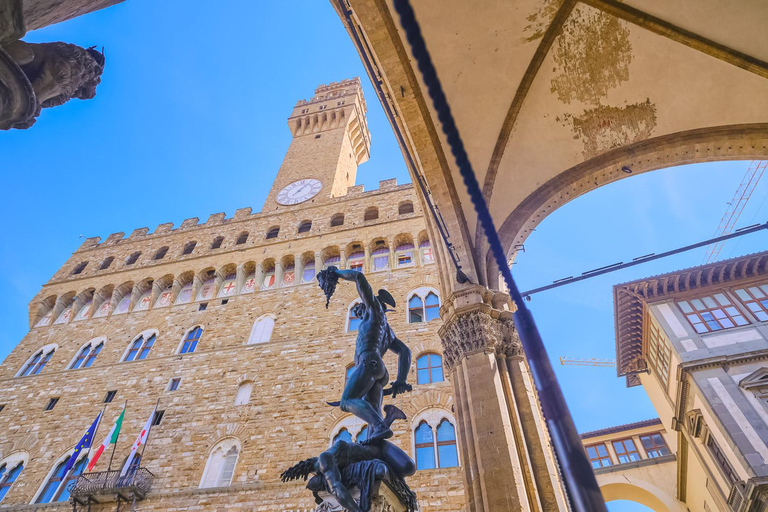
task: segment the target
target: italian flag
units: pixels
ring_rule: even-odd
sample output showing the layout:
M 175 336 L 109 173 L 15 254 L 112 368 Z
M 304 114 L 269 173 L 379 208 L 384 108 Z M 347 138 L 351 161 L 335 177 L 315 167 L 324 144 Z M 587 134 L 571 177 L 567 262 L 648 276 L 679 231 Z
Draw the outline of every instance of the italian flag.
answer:
M 102 443 L 97 450 L 87 467 L 88 472 L 92 471 L 92 470 L 103 451 L 111 444 L 116 444 L 118 438 L 125 412 L 125 408 L 124 408 L 110 431 Z

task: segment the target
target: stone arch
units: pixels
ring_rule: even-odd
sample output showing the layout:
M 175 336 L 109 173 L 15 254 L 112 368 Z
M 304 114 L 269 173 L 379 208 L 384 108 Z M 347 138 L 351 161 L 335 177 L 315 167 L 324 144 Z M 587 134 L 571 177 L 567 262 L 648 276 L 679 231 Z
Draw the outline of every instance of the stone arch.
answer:
M 53 321 L 52 317 L 53 315 L 53 310 L 57 302 L 57 295 L 51 295 L 35 303 L 30 303 L 30 327 L 34 326 L 36 327 L 49 326 Z
M 515 247 L 521 245 L 536 226 L 559 207 L 604 185 L 639 174 L 687 164 L 721 161 L 764 159 L 768 158 L 768 123 L 750 124 L 713 127 L 675 133 L 649 139 L 610 151 L 567 169 L 545 183 L 523 200 L 499 227 L 499 236 L 508 258 L 513 257 Z M 498 287 L 497 267 L 483 237 L 482 239 L 485 271 L 488 284 L 492 287 Z
M 622 477 L 620 481 L 617 477 L 616 481 L 599 486 L 606 502 L 618 500 L 626 500 L 635 502 L 645 506 L 657 512 L 677 512 L 683 510 L 677 504 L 673 496 L 666 496 L 667 493 L 655 486 L 645 483 L 641 484 L 628 482 Z M 672 499 L 672 503 L 668 502 Z
M 95 293 L 94 298 L 93 309 L 94 309 L 92 317 L 96 318 L 108 316 L 112 311 L 115 305 L 112 300 L 115 288 L 112 284 L 103 286 L 98 292 Z
M 449 411 L 453 408 L 454 401 L 450 394 L 434 389 L 431 389 L 426 392 L 414 395 L 410 401 L 404 405 L 403 409 L 410 421 L 420 417 L 424 411 L 431 409 L 439 409 Z

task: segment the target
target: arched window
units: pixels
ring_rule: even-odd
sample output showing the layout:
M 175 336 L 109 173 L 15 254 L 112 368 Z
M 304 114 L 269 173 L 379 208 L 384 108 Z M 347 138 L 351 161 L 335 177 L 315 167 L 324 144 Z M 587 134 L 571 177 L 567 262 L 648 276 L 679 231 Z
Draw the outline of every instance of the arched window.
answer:
M 126 265 L 131 265 L 135 263 L 138 259 L 140 257 L 141 253 L 140 251 L 137 251 L 133 253 L 126 259 Z
M 366 425 L 362 427 L 362 428 L 356 437 L 356 443 L 360 443 L 368 439 L 368 426 Z
M 130 307 L 133 284 L 129 282 L 124 284 L 119 287 L 115 296 L 116 296 L 117 304 L 112 314 L 115 315 L 123 314 L 128 312 Z
M 432 469 L 436 468 L 434 441 L 432 429 L 426 421 L 422 421 L 415 430 L 416 465 L 418 470 L 427 469 Z
M 169 248 L 168 246 L 164 246 L 157 251 L 153 257 L 153 260 L 160 260 L 164 258 Z
M 143 333 L 131 343 L 130 347 L 123 360 L 123 361 L 128 362 L 136 360 L 142 360 L 147 357 L 156 340 L 156 333 Z
M 192 297 L 193 289 L 193 285 L 192 281 L 182 285 L 182 287 L 179 292 L 175 302 L 175 304 L 182 304 L 190 302 Z
M 305 233 L 310 231 L 311 230 L 312 222 L 310 221 L 304 221 L 299 225 L 298 229 L 298 233 Z
M 45 347 L 39 351 L 27 361 L 18 376 L 23 376 L 36 375 L 40 373 L 53 356 L 56 348 L 54 345 L 50 347 Z
M 93 299 L 87 299 L 75 316 L 74 321 L 77 321 L 87 319 L 90 315 L 91 309 L 93 305 Z
M 24 468 L 25 460 L 14 460 L 16 461 L 4 462 L 0 466 L 0 503 L 6 495 Z
M 68 323 L 72 319 L 73 313 L 73 305 L 71 302 L 68 306 L 64 308 L 58 317 L 53 324 L 61 324 Z
M 214 239 L 210 248 L 213 249 L 219 249 L 222 245 L 224 238 L 223 236 L 219 236 Z
M 192 353 L 195 351 L 198 343 L 202 334 L 203 330 L 200 326 L 196 326 L 187 332 L 184 338 L 180 349 L 178 354 Z
M 70 366 L 71 369 L 87 368 L 91 366 L 102 349 L 104 345 L 104 340 L 95 340 L 89 342 L 82 348 Z
M 278 237 L 279 232 L 280 228 L 278 227 L 273 227 L 268 230 L 265 238 L 268 239 L 274 239 Z
M 351 251 L 347 258 L 347 265 L 350 270 L 355 270 L 361 272 L 364 270 L 364 264 L 365 254 L 363 250 L 362 246 L 356 244 L 352 246 Z
M 208 272 L 201 275 L 202 284 L 196 298 L 197 301 L 208 300 L 214 298 L 215 278 L 215 271 L 211 269 Z
M 440 355 L 432 353 L 428 353 L 420 356 L 417 360 L 417 384 L 426 384 L 440 382 L 444 381 L 444 377 L 442 363 L 442 358 Z
M 351 332 L 353 331 L 357 331 L 361 322 L 361 318 L 357 317 L 355 311 L 355 306 L 361 302 L 358 300 L 353 303 L 349 308 L 348 313 L 348 324 L 347 331 Z
M 438 295 L 429 288 L 419 288 L 413 292 L 408 302 L 408 323 L 414 323 L 427 322 L 439 318 L 439 311 L 440 303 Z
M 369 221 L 378 219 L 379 214 L 378 213 L 378 209 L 375 207 L 370 207 L 365 211 L 364 216 L 364 221 Z
M 250 400 L 251 392 L 252 394 L 253 382 L 251 381 L 244 381 L 239 385 L 236 396 L 235 401 L 235 405 L 243 405 L 247 404 Z
M 246 243 L 248 238 L 248 232 L 244 232 L 240 234 L 236 240 L 236 245 L 241 245 Z
M 86 465 L 87 459 L 87 450 L 82 450 L 80 459 L 69 473 L 65 474 L 66 466 L 70 456 L 65 457 L 64 460 L 60 461 L 49 477 L 45 485 L 37 498 L 36 503 L 42 503 L 61 502 L 68 501 L 70 494 L 68 488 L 71 483 L 82 473 Z
M 427 322 L 435 319 L 439 317 L 439 298 L 435 293 L 431 292 L 426 296 L 425 303 L 425 318 Z
M 100 270 L 108 269 L 114 260 L 114 257 L 110 256 L 111 257 L 108 257 L 102 261 L 99 267 Z
M 434 430 L 426 420 L 422 420 L 414 431 L 414 443 L 416 454 L 416 464 L 418 470 L 427 469 L 455 467 L 459 465 L 455 431 L 454 425 L 446 418 L 442 418 Z
M 414 212 L 413 202 L 408 201 L 403 203 L 399 205 L 398 211 L 399 215 L 409 214 Z
M 201 488 L 224 487 L 230 485 L 238 459 L 240 446 L 238 441 L 231 439 L 225 439 L 217 444 L 212 450 L 209 456 L 203 475 L 200 486 Z
M 424 307 L 423 300 L 418 295 L 414 295 L 408 300 L 409 312 L 409 323 L 419 323 L 424 321 Z
M 285 287 L 294 285 L 296 281 L 295 265 L 292 258 L 288 259 L 284 259 L 283 266 L 283 274 L 282 283 L 280 283 L 280 287 Z
M 398 268 L 409 267 L 414 265 L 414 260 L 413 256 L 414 248 L 413 244 L 409 241 L 405 241 L 396 246 L 395 254 L 396 256 L 396 265 Z
M 338 267 L 340 263 L 340 254 L 331 254 L 325 258 L 323 264 L 324 264 L 324 268 L 328 268 L 330 266 L 334 266 Z
M 437 441 L 438 467 L 443 468 L 455 467 L 458 466 L 458 456 L 456 442 L 455 428 L 448 419 L 443 419 L 437 427 Z
M 187 243 L 186 243 L 183 249 L 182 254 L 183 255 L 187 255 L 191 254 L 194 250 L 196 246 L 197 241 L 191 241 Z
M 352 444 L 352 436 L 346 428 L 343 428 L 334 436 L 332 444 L 336 445 L 335 444 L 340 441 L 344 441 Z
M 330 223 L 330 226 L 333 227 L 340 226 L 344 224 L 344 215 L 340 213 L 332 216 Z
M 266 343 L 270 340 L 274 327 L 275 321 L 273 317 L 269 316 L 264 316 L 257 319 L 254 324 L 248 340 L 248 344 Z
M 88 263 L 88 261 L 87 261 L 79 263 L 74 269 L 73 268 L 72 275 L 76 275 L 81 273 L 86 267 Z

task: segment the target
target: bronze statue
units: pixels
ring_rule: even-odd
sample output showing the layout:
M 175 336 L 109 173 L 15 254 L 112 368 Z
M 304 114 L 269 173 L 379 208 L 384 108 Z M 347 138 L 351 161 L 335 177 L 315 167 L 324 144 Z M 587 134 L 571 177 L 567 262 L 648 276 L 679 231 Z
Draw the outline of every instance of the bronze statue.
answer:
M 90 99 L 94 97 L 104 69 L 105 59 L 104 54 L 93 47 L 85 49 L 75 45 L 61 42 L 45 43 L 28 43 L 18 40 L 3 45 L 0 50 L 5 58 L 0 60 L 4 67 L 0 76 L 7 79 L 2 81 L 9 87 L 9 94 L 27 97 L 16 99 L 13 103 L 22 102 L 29 105 L 25 112 L 12 111 L 11 105 L 0 105 L 4 108 L 0 113 L 0 129 L 14 128 L 25 129 L 33 125 L 42 108 L 52 107 L 61 105 L 73 98 L 82 99 Z M 18 85 L 26 83 L 26 87 Z
M 385 416 L 381 415 L 383 396 L 388 395 L 396 396 L 412 389 L 406 381 L 411 363 L 411 351 L 394 333 L 386 320 L 387 306 L 396 307 L 395 299 L 385 290 L 381 289 L 376 296 L 363 273 L 352 270 L 341 270 L 332 266 L 318 274 L 318 281 L 327 298 L 326 308 L 339 279 L 355 282 L 362 302 L 354 306 L 354 315 L 360 319 L 355 352 L 355 366 L 347 381 L 340 401 L 328 403 L 353 414 L 369 425 L 369 437 L 358 444 L 339 441 L 319 456 L 299 463 L 281 474 L 283 481 L 309 477 L 309 473 L 315 473 L 308 486 L 314 493 L 319 504 L 318 490 L 324 490 L 334 495 L 341 506 L 351 512 L 366 512 L 370 511 L 373 483 L 377 480 L 384 481 L 399 497 L 409 512 L 416 509 L 415 496 L 404 481 L 404 477 L 412 475 L 415 471 L 415 463 L 404 451 L 386 440 L 394 435 L 390 427 L 394 419 L 405 419 L 405 414 L 392 404 L 384 406 Z M 397 378 L 390 388 L 385 389 L 390 377 L 382 358 L 389 349 L 399 356 Z M 357 486 L 361 493 L 359 505 L 348 490 L 352 485 Z

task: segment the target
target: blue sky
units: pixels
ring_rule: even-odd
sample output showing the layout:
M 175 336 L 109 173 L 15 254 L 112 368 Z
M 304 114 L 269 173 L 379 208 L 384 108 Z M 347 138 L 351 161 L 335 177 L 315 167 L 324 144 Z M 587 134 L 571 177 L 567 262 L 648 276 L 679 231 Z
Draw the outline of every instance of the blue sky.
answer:
M 174 222 L 247 207 L 259 211 L 291 139 L 285 120 L 297 100 L 310 97 L 317 85 L 355 76 L 362 76 L 372 136 L 371 160 L 360 168 L 357 182 L 376 189 L 379 180 L 395 177 L 402 183 L 410 180 L 392 132 L 342 24 L 327 1 L 255 2 L 187 3 L 134 0 L 27 35 L 28 42 L 61 40 L 86 46 L 103 44 L 108 61 L 95 100 L 71 102 L 62 107 L 45 110 L 32 130 L 1 133 L 2 177 L 8 193 L 0 208 L 5 221 L 5 238 L 0 247 L 0 264 L 9 271 L 0 274 L 0 358 L 4 358 L 28 331 L 27 303 L 81 242 L 80 235 L 107 237 L 110 233 Z M 531 236 L 512 270 L 522 290 L 613 263 L 711 238 L 747 167 L 745 161 L 687 166 L 631 177 L 574 200 L 545 219 Z M 553 361 L 562 356 L 614 358 L 612 288 L 614 284 L 703 263 L 704 248 L 536 295 L 530 305 Z M 627 389 L 612 369 L 555 366 L 580 432 L 650 418 L 656 414 L 641 388 Z M 762 180 L 742 216 L 738 227 L 768 220 L 768 176 Z M 768 249 L 768 234 L 762 233 L 726 243 L 722 258 Z M 612 503 L 611 512 L 647 510 L 635 504 Z

